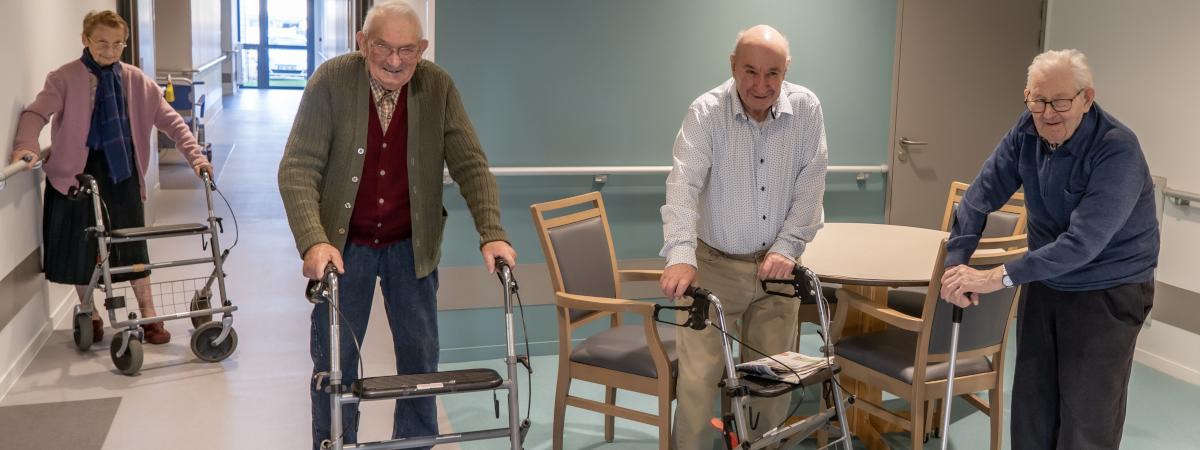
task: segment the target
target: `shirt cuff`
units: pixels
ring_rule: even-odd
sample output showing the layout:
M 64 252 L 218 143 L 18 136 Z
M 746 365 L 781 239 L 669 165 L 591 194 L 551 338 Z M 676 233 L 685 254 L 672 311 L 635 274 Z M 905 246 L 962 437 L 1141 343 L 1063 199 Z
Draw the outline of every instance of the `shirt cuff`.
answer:
M 768 252 L 771 253 L 778 253 L 794 261 L 797 260 L 797 257 L 802 254 L 806 246 L 806 243 L 802 241 L 792 242 L 787 242 L 782 240 L 774 243 L 770 248 Z
M 1004 265 L 1010 278 L 1014 285 L 1014 286 L 1026 284 L 1033 281 L 1038 281 L 1032 272 L 1032 269 L 1024 257 L 1019 259 L 1005 263 Z
M 976 236 L 958 236 L 952 238 L 947 242 L 946 255 L 944 262 L 944 267 L 952 267 L 960 265 L 967 264 L 978 246 L 979 238 Z
M 695 248 L 684 245 L 677 245 L 669 250 L 666 255 L 667 260 L 666 267 L 681 263 L 688 264 L 694 267 L 698 267 L 698 266 L 695 254 L 696 253 Z

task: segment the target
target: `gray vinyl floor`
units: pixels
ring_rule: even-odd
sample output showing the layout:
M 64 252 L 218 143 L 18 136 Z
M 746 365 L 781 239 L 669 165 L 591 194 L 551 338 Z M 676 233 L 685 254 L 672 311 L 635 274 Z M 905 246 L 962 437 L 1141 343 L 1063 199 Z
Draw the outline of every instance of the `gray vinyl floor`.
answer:
M 276 169 L 301 91 L 246 91 L 226 101 L 226 108 L 208 128 L 209 141 L 221 146 L 219 184 L 237 215 L 240 238 L 227 263 L 229 289 L 240 309 L 234 316 L 240 345 L 231 358 L 216 364 L 200 362 L 188 348 L 190 325 L 179 321 L 167 323 L 175 339 L 168 345 L 147 347 L 142 374 L 130 378 L 114 373 L 106 341 L 83 355 L 72 348 L 69 324 L 63 322 L 0 405 L 0 448 L 158 449 L 304 449 L 309 442 L 308 343 L 310 305 L 302 297 L 304 282 L 276 188 Z M 1138 364 L 1133 372 L 1124 447 L 1134 449 L 1200 449 L 1200 389 Z M 654 449 L 655 430 L 647 426 L 618 420 L 615 443 L 602 442 L 602 417 L 571 408 L 567 415 L 567 449 Z M 496 427 L 504 423 L 492 416 L 492 395 L 479 393 L 443 397 L 440 403 L 443 431 Z M 534 357 L 533 426 L 526 448 L 548 449 L 556 356 Z M 181 182 L 184 189 L 163 189 L 158 202 L 160 224 L 199 221 L 204 216 L 202 192 Z M 953 449 L 985 448 L 987 419 L 959 403 L 951 437 Z M 385 322 L 374 320 L 364 343 L 367 374 L 386 375 L 393 364 Z M 379 439 L 390 435 L 390 407 L 384 403 L 366 403 L 363 408 L 362 439 Z M 152 242 L 151 253 L 155 260 L 201 255 L 199 238 Z M 620 394 L 621 403 L 652 412 L 650 398 L 634 394 Z M 481 366 L 501 369 L 500 361 L 444 364 L 446 370 Z M 599 400 L 601 389 L 579 382 L 573 392 Z M 153 281 L 199 276 L 194 272 L 160 272 Z M 462 443 L 465 449 L 503 448 L 501 442 Z M 232 217 L 226 214 L 224 246 L 233 244 Z M 907 448 L 905 437 L 891 436 L 895 448 Z M 926 448 L 936 448 L 938 442 L 932 439 Z

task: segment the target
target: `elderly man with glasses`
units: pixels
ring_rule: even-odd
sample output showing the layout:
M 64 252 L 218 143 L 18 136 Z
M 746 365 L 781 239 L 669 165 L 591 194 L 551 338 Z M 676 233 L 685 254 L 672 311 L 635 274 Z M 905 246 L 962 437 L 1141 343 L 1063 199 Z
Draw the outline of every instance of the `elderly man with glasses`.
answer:
M 437 322 L 437 268 L 445 219 L 442 201 L 442 176 L 444 164 L 459 185 L 480 236 L 480 248 L 487 270 L 493 271 L 496 257 L 514 266 L 516 256 L 500 223 L 497 186 L 452 79 L 443 69 L 421 58 L 429 42 L 423 38 L 420 20 L 409 4 L 382 0 L 368 10 L 363 29 L 355 38 L 361 51 L 333 58 L 320 66 L 305 89 L 278 173 L 280 190 L 306 278 L 319 279 L 329 263 L 341 272 L 341 315 L 359 341 L 365 336 L 376 282 L 380 281 L 393 340 L 398 375 L 437 371 L 439 348 Z M 329 437 L 330 406 L 317 375 L 328 370 L 329 353 L 327 307 L 320 305 L 313 308 L 310 353 L 314 364 L 312 388 L 313 448 Z M 437 435 L 436 403 L 432 397 L 396 401 L 393 438 Z M 356 380 L 359 356 L 353 339 L 342 339 L 340 352 L 345 381 Z M 343 412 L 346 443 L 356 442 L 357 413 L 351 406 Z
M 1116 449 L 1120 445 L 1131 365 L 1137 336 L 1152 304 L 1159 247 L 1159 235 L 1152 179 L 1143 153 L 1133 132 L 1094 102 L 1095 94 L 1090 69 L 1082 52 L 1072 49 L 1043 52 L 1029 66 L 1025 99 L 1027 109 L 987 161 L 958 208 L 947 249 L 947 264 L 941 296 L 963 308 L 978 303 L 978 294 L 1027 285 L 1018 322 L 1018 349 L 1012 398 L 1012 447 L 1023 449 Z M 1030 252 L 1022 259 L 985 271 L 963 265 L 976 247 L 988 213 L 1000 207 L 1023 186 L 1029 213 L 1028 229 Z

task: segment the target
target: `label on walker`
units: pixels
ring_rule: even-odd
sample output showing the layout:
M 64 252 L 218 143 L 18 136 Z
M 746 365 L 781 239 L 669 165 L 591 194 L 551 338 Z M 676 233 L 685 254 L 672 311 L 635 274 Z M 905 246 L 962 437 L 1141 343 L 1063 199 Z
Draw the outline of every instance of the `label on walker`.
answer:
M 443 388 L 445 383 L 428 383 L 426 384 L 420 384 L 416 385 L 416 390 L 435 389 Z

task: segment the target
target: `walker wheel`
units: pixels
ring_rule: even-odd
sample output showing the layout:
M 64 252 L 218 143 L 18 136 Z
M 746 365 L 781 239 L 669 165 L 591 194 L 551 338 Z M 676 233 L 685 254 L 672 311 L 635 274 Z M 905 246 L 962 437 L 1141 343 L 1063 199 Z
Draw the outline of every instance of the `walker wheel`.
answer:
M 211 301 L 210 296 L 197 291 L 191 301 L 189 307 L 190 311 L 194 311 L 203 310 L 211 308 Z M 194 329 L 198 329 L 206 323 L 212 322 L 212 315 L 211 315 L 194 316 L 190 319 Z
M 191 349 L 196 356 L 205 362 L 219 362 L 231 355 L 236 349 L 238 340 L 236 331 L 231 326 L 228 336 L 218 346 L 212 343 L 221 333 L 223 326 L 221 322 L 210 322 L 202 325 L 195 330 L 191 338 Z
M 131 376 L 137 374 L 142 366 L 143 362 L 143 352 L 141 340 L 133 336 L 129 337 L 128 346 L 124 354 L 118 357 L 117 352 L 121 346 L 122 336 L 130 333 L 126 331 L 114 335 L 110 344 L 110 355 L 114 364 L 120 373 Z
M 75 345 L 79 351 L 85 351 L 89 350 L 94 340 L 93 331 L 90 314 L 86 313 L 78 313 L 74 315 L 73 326 L 73 336 Z

